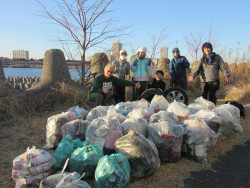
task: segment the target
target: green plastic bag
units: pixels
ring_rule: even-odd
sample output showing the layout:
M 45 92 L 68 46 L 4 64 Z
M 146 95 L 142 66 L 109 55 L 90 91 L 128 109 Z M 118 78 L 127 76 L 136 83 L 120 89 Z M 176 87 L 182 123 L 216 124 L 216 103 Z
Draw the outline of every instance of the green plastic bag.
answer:
M 67 158 L 69 158 L 74 151 L 75 150 L 79 147 L 82 147 L 82 144 L 80 139 L 78 138 L 74 140 L 72 140 L 72 138 L 70 134 L 67 134 L 62 140 L 58 146 L 56 150 L 53 155 L 53 159 L 54 158 L 56 162 L 55 167 L 57 169 L 62 169 L 63 166 Z
M 94 184 L 96 188 L 119 188 L 123 187 L 129 182 L 130 178 L 130 166 L 128 160 L 123 154 L 119 153 L 117 154 L 113 154 L 109 156 L 106 155 L 99 160 L 95 173 L 95 182 Z
M 69 164 L 69 168 L 70 172 L 78 172 L 79 174 L 83 174 L 85 171 L 85 175 L 84 178 L 94 177 L 95 170 L 99 160 L 104 155 L 103 152 L 103 148 L 98 145 L 91 144 L 80 148 L 78 148 L 72 153 Z

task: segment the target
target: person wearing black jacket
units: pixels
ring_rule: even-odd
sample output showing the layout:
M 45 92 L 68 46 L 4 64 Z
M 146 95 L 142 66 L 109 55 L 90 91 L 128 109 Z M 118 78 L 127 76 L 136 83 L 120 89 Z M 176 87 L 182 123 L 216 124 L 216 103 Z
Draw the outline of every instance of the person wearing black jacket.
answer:
M 164 81 L 162 81 L 163 75 L 164 77 L 164 72 L 160 70 L 157 70 L 156 72 L 155 79 L 154 77 L 153 82 L 148 82 L 148 89 L 151 88 L 161 89 L 163 92 L 165 89 L 166 85 Z

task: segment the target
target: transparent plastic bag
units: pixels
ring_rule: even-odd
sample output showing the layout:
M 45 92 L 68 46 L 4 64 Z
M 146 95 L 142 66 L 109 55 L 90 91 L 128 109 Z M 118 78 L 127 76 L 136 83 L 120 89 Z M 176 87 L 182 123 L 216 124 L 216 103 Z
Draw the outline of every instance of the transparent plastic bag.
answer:
M 208 110 L 211 110 L 216 107 L 214 103 L 205 99 L 201 96 L 202 97 L 200 97 L 196 99 L 195 99 L 194 103 L 202 104 L 205 105 Z
M 70 172 L 79 172 L 77 173 L 82 174 L 85 172 L 85 174 L 84 178 L 90 178 L 94 177 L 95 170 L 99 160 L 104 155 L 103 152 L 103 148 L 98 145 L 91 144 L 84 147 L 78 148 L 73 152 L 70 158 L 69 165 Z
M 128 113 L 132 111 L 135 106 L 135 102 L 131 102 L 129 101 L 125 103 L 123 102 L 119 103 L 115 106 L 116 112 L 121 114 L 125 116 L 127 116 Z
M 183 133 L 184 133 L 183 129 L 181 125 L 174 125 L 166 121 L 163 121 L 155 123 L 149 124 L 148 131 L 148 139 L 152 140 L 158 150 L 161 161 L 176 162 L 180 159 L 181 155 L 181 150 L 183 138 Z
M 106 106 L 98 106 L 94 108 L 92 108 L 92 109 L 88 114 L 86 118 L 86 121 L 87 119 L 90 123 L 91 122 L 95 119 L 99 117 L 102 117 L 107 115 L 108 109 L 110 107 Z
M 63 112 L 60 114 L 58 114 L 48 118 L 46 126 L 46 142 L 47 144 L 43 147 L 46 148 L 52 148 L 58 145 L 60 142 L 62 138 L 62 130 L 61 128 L 64 124 L 73 120 L 75 120 L 75 117 L 73 113 L 71 112 Z
M 119 113 L 116 112 L 116 109 L 114 105 L 112 105 L 111 107 L 110 105 L 108 112 L 107 113 L 107 117 L 111 119 L 116 119 L 121 123 L 123 123 L 124 122 L 126 118 L 123 114 Z
M 164 96 L 160 95 L 155 95 L 152 100 L 149 107 L 149 112 L 152 114 L 156 113 L 160 111 L 166 111 L 168 107 L 169 103 L 168 102 L 165 98 Z
M 131 172 L 131 179 L 136 179 L 148 176 L 154 173 L 159 169 L 160 165 L 160 161 L 159 157 L 158 152 L 153 142 L 147 139 L 147 138 L 140 134 L 135 131 L 131 130 L 128 134 L 116 140 L 115 145 L 115 150 L 117 153 L 121 153 L 126 156 L 129 161 Z
M 58 183 L 67 175 L 69 174 L 69 172 L 65 172 L 65 170 L 68 164 L 69 158 L 65 161 L 63 168 L 61 172 L 57 172 L 56 174 L 52 175 L 50 175 L 41 181 L 40 184 L 39 188 L 55 188 Z
M 51 160 L 51 156 L 47 151 L 39 149 L 35 149 L 37 148 L 34 146 L 31 148 L 27 148 L 26 152 L 16 157 L 13 161 L 13 169 L 27 169 L 31 167 L 32 166 L 38 166 L 42 164 Z
M 89 112 L 86 110 L 82 108 L 79 108 L 79 106 L 75 106 L 70 108 L 66 111 L 69 111 L 73 113 L 76 119 L 86 119 L 87 116 Z
M 83 181 L 81 181 L 81 179 L 84 175 L 83 173 L 82 177 L 79 173 L 76 172 L 72 172 L 74 173 L 70 173 L 63 177 L 61 181 L 57 184 L 55 188 L 79 188 L 77 187 L 82 188 L 91 188 L 88 183 L 87 183 Z
M 114 144 L 115 140 L 122 136 L 122 130 L 121 125 L 119 121 L 115 119 L 110 119 L 106 117 L 100 117 L 98 118 L 93 120 L 86 130 L 86 140 L 89 140 L 91 144 L 97 144 L 101 146 L 101 147 L 105 147 L 110 149 L 114 149 Z
M 163 111 L 159 111 L 159 112 L 152 115 L 149 120 L 149 123 L 154 123 L 164 121 L 166 121 L 172 124 L 177 124 L 179 123 L 179 119 L 175 113 L 171 112 Z
M 125 135 L 131 130 L 135 130 L 139 133 L 145 136 L 146 138 L 147 134 L 147 129 L 149 124 L 147 120 L 143 118 L 136 118 L 138 119 L 132 118 L 128 118 L 122 123 L 121 127 L 122 125 L 122 131 L 123 135 Z
M 129 182 L 130 178 L 130 166 L 128 160 L 123 154 L 119 153 L 117 154 L 113 154 L 109 156 L 106 155 L 99 160 L 95 173 L 95 182 L 94 184 L 96 188 L 102 188 L 100 187 L 111 188 L 119 188 L 123 187 Z
M 12 177 L 13 179 L 16 183 L 16 187 L 26 187 L 26 185 L 35 184 L 39 181 L 47 176 L 52 168 L 54 164 L 54 162 L 51 157 L 51 155 L 47 152 L 43 150 L 37 149 L 36 149 L 34 145 L 32 148 L 27 148 L 26 152 L 16 157 L 13 161 Z
M 78 147 L 82 147 L 82 144 L 80 139 L 78 138 L 73 140 L 71 136 L 72 135 L 67 134 L 62 140 L 55 151 L 52 157 L 56 160 L 55 167 L 56 169 L 60 169 L 64 166 L 63 165 L 65 162 Z
M 241 132 L 243 131 L 242 127 L 238 122 L 237 118 L 232 115 L 228 109 L 227 106 L 221 105 L 221 106 L 214 108 L 212 111 L 219 115 L 222 119 L 221 124 L 221 133 L 222 139 L 226 139 L 230 138 L 233 133 L 236 132 Z
M 185 120 L 183 125 L 184 131 L 184 137 L 183 142 L 182 151 L 195 160 L 204 164 L 207 164 L 207 154 L 206 156 L 207 147 L 209 143 L 211 136 L 211 131 L 212 131 L 203 119 L 195 118 L 197 119 L 191 119 Z
M 190 114 L 189 119 L 193 119 L 198 118 L 203 119 L 210 128 L 217 133 L 219 132 L 222 119 L 219 115 L 214 112 L 213 112 L 209 110 L 201 110 L 196 113 L 197 114 L 191 115 Z
M 188 105 L 188 109 L 190 113 L 190 114 L 194 114 L 201 110 L 207 110 L 207 106 L 203 104 L 199 103 L 192 103 Z
M 151 115 L 149 111 L 147 109 L 141 108 L 135 108 L 134 110 L 128 113 L 128 117 L 131 118 L 137 119 L 141 118 L 145 118 L 143 119 L 149 120 Z
M 142 99 L 138 101 L 134 101 L 135 105 L 135 108 L 141 108 L 148 109 L 150 104 L 147 100 L 143 99 Z
M 85 140 L 85 133 L 87 128 L 90 123 L 89 121 L 80 119 L 75 119 L 77 120 L 74 120 L 64 124 L 62 127 L 62 135 L 63 139 L 67 134 L 69 134 L 73 137 L 71 138 L 74 139 L 78 138 L 82 141 Z
M 173 101 L 175 102 L 172 102 L 169 106 L 167 110 L 168 112 L 172 112 L 176 114 L 179 119 L 179 121 L 184 121 L 186 118 L 187 120 L 190 114 L 189 115 L 189 111 L 185 104 L 182 104 L 184 103 Z

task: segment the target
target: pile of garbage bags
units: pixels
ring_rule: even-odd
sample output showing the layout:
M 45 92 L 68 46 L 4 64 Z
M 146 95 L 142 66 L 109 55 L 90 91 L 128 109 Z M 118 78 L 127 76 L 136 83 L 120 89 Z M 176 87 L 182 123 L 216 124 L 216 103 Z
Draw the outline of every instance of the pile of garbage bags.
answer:
M 91 187 L 86 183 L 80 179 L 94 179 L 94 187 L 123 187 L 132 179 L 142 178 L 153 174 L 160 168 L 161 162 L 173 162 L 177 163 L 183 155 L 204 164 L 207 164 L 207 151 L 212 149 L 217 142 L 225 139 L 229 139 L 234 132 L 242 132 L 243 130 L 240 124 L 240 110 L 236 107 L 230 104 L 225 104 L 217 107 L 211 102 L 199 97 L 192 103 L 187 106 L 185 104 L 175 101 L 170 103 L 162 96 L 155 95 L 150 103 L 143 99 L 139 101 L 127 102 L 123 102 L 113 106 L 97 106 L 90 111 L 77 107 L 72 107 L 66 111 L 48 118 L 46 129 L 46 149 L 57 147 L 52 156 L 46 151 L 33 148 L 28 150 L 23 154 L 14 159 L 12 175 L 17 187 L 21 187 L 28 184 L 39 183 L 41 188 L 50 187 Z
M 51 171 L 53 165 L 53 161 L 51 156 L 48 152 L 43 150 L 37 149 L 33 146 L 32 148 L 28 148 L 26 152 L 18 156 L 13 160 L 12 177 L 13 179 L 16 183 L 16 187 L 19 188 L 24 187 L 27 185 L 38 183 L 45 178 L 50 175 L 50 169 Z

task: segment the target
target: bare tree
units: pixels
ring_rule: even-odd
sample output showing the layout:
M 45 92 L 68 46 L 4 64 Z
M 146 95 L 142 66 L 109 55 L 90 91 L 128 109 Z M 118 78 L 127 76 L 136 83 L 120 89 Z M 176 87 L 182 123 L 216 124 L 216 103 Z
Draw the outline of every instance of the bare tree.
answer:
M 189 32 L 189 36 L 185 36 L 184 38 L 186 43 L 188 47 L 188 50 L 194 61 L 197 62 L 199 58 L 199 54 L 203 39 L 204 39 L 204 35 L 202 34 L 195 34 L 191 32 Z
M 159 36 L 151 35 L 151 34 L 149 35 L 151 39 L 152 45 L 150 46 L 152 46 L 151 50 L 152 48 L 151 54 L 151 58 L 155 58 L 155 55 L 159 53 L 159 47 L 162 42 L 167 38 L 168 34 L 169 33 L 166 33 L 167 28 L 163 28 L 160 33 Z
M 62 27 L 64 29 L 59 33 L 63 35 L 60 38 L 60 42 L 69 45 L 77 45 L 81 52 L 81 74 L 82 84 L 85 80 L 85 58 L 87 49 L 98 46 L 99 45 L 108 39 L 115 38 L 126 35 L 125 31 L 131 26 L 116 26 L 114 16 L 110 15 L 115 11 L 108 9 L 113 0 L 76 0 L 72 1 L 68 0 L 54 0 L 56 7 L 53 7 L 53 10 L 50 10 L 43 4 L 38 0 L 37 1 L 42 7 L 44 12 L 43 16 L 47 18 L 56 24 Z

